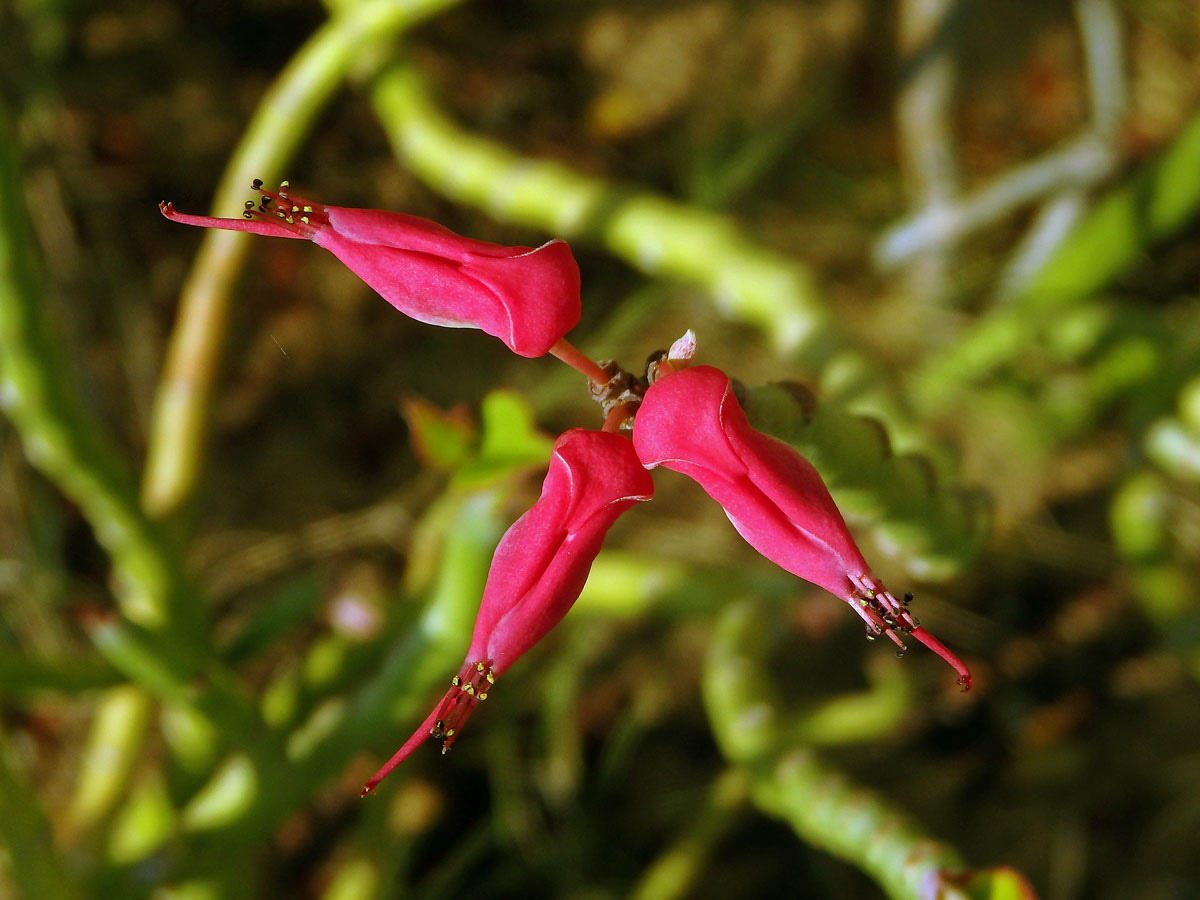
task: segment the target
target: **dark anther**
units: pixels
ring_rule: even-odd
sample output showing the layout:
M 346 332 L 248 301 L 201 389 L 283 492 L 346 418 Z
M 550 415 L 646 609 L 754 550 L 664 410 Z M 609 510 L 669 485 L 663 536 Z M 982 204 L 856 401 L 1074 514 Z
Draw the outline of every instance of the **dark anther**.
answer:
M 914 598 L 913 592 L 905 592 L 902 598 L 902 603 L 906 606 L 911 603 Z
M 246 210 L 248 211 L 244 211 L 242 215 L 246 219 L 253 219 L 253 215 L 250 211 Z
M 254 200 L 246 200 L 243 207 L 247 210 L 253 210 L 256 204 Z
M 262 186 L 264 182 L 260 179 L 255 178 L 252 182 L 252 189 L 258 191 Z

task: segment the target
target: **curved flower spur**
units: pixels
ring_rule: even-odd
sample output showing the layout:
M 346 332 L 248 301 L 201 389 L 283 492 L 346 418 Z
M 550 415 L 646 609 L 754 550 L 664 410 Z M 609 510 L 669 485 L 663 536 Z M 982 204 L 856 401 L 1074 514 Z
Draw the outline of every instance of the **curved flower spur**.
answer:
M 486 698 L 493 682 L 558 623 L 578 598 L 606 534 L 620 514 L 635 504 L 652 499 L 653 481 L 638 459 L 629 440 L 619 434 L 575 428 L 563 433 L 556 442 L 541 494 L 536 504 L 508 529 L 495 551 L 466 659 L 444 697 L 415 732 L 367 782 L 361 793 L 368 794 L 427 737 L 443 741 L 443 754 L 450 748 L 473 709 Z
M 328 250 L 399 311 L 424 323 L 453 327 L 475 327 L 501 339 L 515 354 L 536 358 L 549 352 L 576 366 L 579 354 L 562 339 L 580 321 L 580 277 L 577 264 L 566 242 L 554 239 L 537 248 L 501 246 L 460 236 L 435 222 L 401 213 L 323 205 L 292 194 L 286 180 L 276 193 L 265 189 L 259 179 L 251 184 L 260 200 L 247 200 L 241 220 L 179 213 L 169 202 L 160 203 L 160 211 L 170 220 L 191 225 L 295 239 L 306 239 Z
M 964 690 L 970 689 L 971 675 L 965 665 L 913 617 L 907 607 L 911 594 L 898 601 L 871 573 L 817 470 L 790 445 L 753 429 L 733 392 L 728 375 L 708 365 L 678 371 L 669 363 L 655 367 L 658 377 L 645 393 L 635 419 L 633 441 L 638 456 L 647 468 L 662 466 L 693 478 L 723 508 L 737 531 L 758 552 L 791 573 L 821 587 L 848 603 L 865 620 L 869 639 L 885 634 L 902 653 L 906 647 L 900 634 L 910 634 L 953 667 Z

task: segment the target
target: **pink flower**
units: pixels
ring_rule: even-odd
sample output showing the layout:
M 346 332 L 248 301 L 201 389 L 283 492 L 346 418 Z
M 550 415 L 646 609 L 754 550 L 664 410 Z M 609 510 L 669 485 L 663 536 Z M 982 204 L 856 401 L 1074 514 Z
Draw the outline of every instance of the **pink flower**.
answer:
M 580 275 L 567 243 L 555 239 L 538 248 L 506 247 L 462 237 L 434 222 L 401 213 L 320 205 L 290 194 L 285 181 L 277 194 L 265 190 L 257 180 L 252 187 L 261 195 L 261 202 L 247 201 L 242 220 L 181 214 L 169 203 L 160 203 L 160 210 L 169 219 L 187 224 L 289 238 L 308 239 L 328 250 L 402 313 L 425 323 L 455 327 L 476 327 L 502 340 L 514 353 L 533 358 L 549 352 L 578 322 L 580 315 Z
M 970 674 L 961 661 L 916 622 L 906 608 L 910 596 L 899 602 L 871 573 L 816 469 L 791 446 L 752 428 L 733 393 L 729 377 L 716 368 L 701 366 L 662 376 L 646 392 L 634 424 L 634 448 L 647 469 L 660 465 L 691 477 L 722 506 L 737 531 L 757 551 L 786 570 L 825 589 L 850 604 L 866 622 L 869 637 L 885 634 L 903 650 L 904 645 L 897 632 L 910 633 L 954 667 L 965 690 L 970 687 Z
M 562 619 L 579 595 L 606 534 L 619 515 L 636 503 L 652 499 L 653 483 L 627 439 L 617 434 L 577 429 L 568 430 L 556 442 L 540 498 L 503 536 L 494 555 L 466 659 L 443 699 L 411 737 L 367 783 L 362 793 L 369 792 L 428 736 L 443 741 L 443 752 L 448 750 L 477 703 L 485 699 L 494 680 L 543 637 Z

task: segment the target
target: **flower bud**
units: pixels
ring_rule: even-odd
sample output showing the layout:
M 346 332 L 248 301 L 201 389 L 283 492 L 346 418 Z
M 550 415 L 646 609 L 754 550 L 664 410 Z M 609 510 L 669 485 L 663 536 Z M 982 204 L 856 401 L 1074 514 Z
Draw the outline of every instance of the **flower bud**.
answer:
M 179 223 L 310 241 L 328 250 L 398 310 L 419 321 L 442 326 L 478 328 L 502 340 L 515 353 L 529 358 L 544 355 L 577 324 L 580 316 L 580 279 L 578 267 L 566 242 L 556 239 L 537 248 L 507 247 L 462 237 L 434 222 L 402 213 L 321 205 L 290 194 L 285 181 L 278 193 L 266 191 L 257 180 L 253 186 L 260 196 L 260 202 L 248 201 L 241 220 L 178 213 L 170 203 L 159 204 L 164 216 Z
M 654 484 L 626 438 L 614 433 L 572 429 L 558 437 L 540 498 L 503 536 L 493 557 L 467 657 L 443 699 L 416 732 L 367 783 L 362 793 L 372 792 L 378 783 L 429 736 L 443 741 L 443 752 L 449 749 L 474 707 L 487 697 L 494 680 L 543 637 L 563 618 L 580 594 L 606 534 L 620 514 L 638 502 L 651 500 Z
M 693 478 L 723 509 L 739 534 L 762 555 L 788 571 L 823 588 L 850 604 L 866 623 L 869 638 L 885 634 L 903 651 L 904 645 L 897 632 L 910 633 L 945 659 L 959 674 L 959 682 L 969 688 L 970 676 L 965 666 L 914 619 L 907 609 L 908 596 L 898 601 L 871 573 L 817 470 L 790 445 L 753 429 L 734 395 L 729 377 L 716 368 L 701 365 L 659 377 L 647 390 L 634 423 L 634 448 L 647 469 L 660 465 Z

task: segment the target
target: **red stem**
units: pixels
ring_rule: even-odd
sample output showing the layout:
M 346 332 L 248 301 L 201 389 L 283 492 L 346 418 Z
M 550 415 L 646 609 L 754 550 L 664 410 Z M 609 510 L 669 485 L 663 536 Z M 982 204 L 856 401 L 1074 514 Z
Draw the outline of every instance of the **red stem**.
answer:
M 566 364 L 580 372 L 597 384 L 603 385 L 610 380 L 609 375 L 596 363 L 585 355 L 563 338 L 558 341 L 548 352 Z
M 630 404 L 620 403 L 609 409 L 602 427 L 602 432 L 619 433 L 621 424 L 630 416 Z

